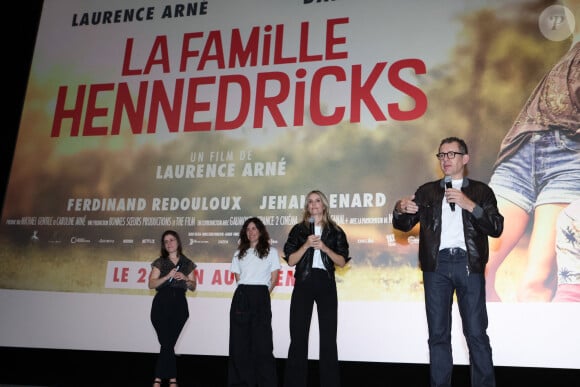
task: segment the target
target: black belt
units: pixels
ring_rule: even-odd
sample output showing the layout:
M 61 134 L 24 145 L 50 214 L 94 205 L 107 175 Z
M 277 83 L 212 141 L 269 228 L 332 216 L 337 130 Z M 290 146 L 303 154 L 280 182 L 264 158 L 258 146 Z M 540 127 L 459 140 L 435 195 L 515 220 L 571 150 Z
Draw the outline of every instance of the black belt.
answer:
M 456 247 L 452 248 L 446 248 L 439 251 L 439 253 L 446 253 L 450 255 L 462 254 L 466 254 L 466 252 L 464 249 Z

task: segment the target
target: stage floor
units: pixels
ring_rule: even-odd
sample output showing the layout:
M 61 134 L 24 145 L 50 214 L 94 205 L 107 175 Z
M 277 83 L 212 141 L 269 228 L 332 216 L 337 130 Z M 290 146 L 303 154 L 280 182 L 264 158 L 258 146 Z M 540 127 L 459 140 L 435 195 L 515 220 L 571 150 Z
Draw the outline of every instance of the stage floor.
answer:
M 143 353 L 86 351 L 0 347 L 0 354 L 3 360 L 0 375 L 0 387 L 16 386 L 21 387 L 80 387 L 151 386 L 156 354 Z M 341 362 L 342 387 L 427 387 L 429 383 L 428 366 L 424 364 L 412 364 L 357 362 Z M 178 355 L 178 379 L 180 387 L 225 387 L 227 383 L 227 357 L 183 355 Z M 496 367 L 497 386 L 556 387 L 569 387 L 577 384 L 579 371 L 575 369 Z M 454 367 L 453 386 L 462 387 L 469 387 L 469 368 L 463 365 Z M 310 361 L 309 380 L 309 387 L 318 387 L 318 361 Z M 285 359 L 277 359 L 279 380 L 283 377 Z

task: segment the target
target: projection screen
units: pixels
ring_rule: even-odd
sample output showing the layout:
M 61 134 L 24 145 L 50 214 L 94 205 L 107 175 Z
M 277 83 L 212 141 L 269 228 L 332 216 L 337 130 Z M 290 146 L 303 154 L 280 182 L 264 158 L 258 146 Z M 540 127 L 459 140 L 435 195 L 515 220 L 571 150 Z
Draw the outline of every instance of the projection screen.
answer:
M 158 344 L 148 316 L 154 291 L 146 288 L 150 264 L 159 254 L 161 233 L 168 228 L 180 232 L 186 254 L 197 263 L 198 290 L 188 294 L 190 316 L 176 349 L 177 353 L 228 356 L 229 304 L 236 284 L 228 270 L 243 220 L 254 215 L 263 219 L 280 254 L 290 228 L 299 221 L 307 191 L 320 188 L 330 198 L 332 215 L 348 236 L 353 260 L 337 274 L 339 301 L 338 347 L 340 360 L 403 363 L 428 363 L 427 335 L 420 268 L 417 261 L 418 228 L 406 234 L 393 229 L 391 213 L 396 199 L 413 193 L 421 183 L 441 178 L 435 154 L 442 137 L 464 137 L 470 148 L 469 177 L 488 183 L 501 142 L 539 81 L 571 47 L 573 29 L 580 16 L 574 9 L 542 1 L 450 0 L 440 2 L 373 0 L 346 1 L 284 0 L 210 1 L 52 0 L 44 2 L 0 225 L 0 311 L 0 346 L 139 352 L 158 352 Z M 527 262 L 531 225 L 499 268 L 495 283 L 502 302 L 488 302 L 489 328 L 495 363 L 500 366 L 580 368 L 580 309 L 576 302 L 520 302 L 516 294 Z M 294 269 L 284 264 L 272 298 L 275 357 L 287 356 L 289 305 Z M 457 308 L 454 304 L 453 351 L 456 364 L 469 364 Z M 314 316 L 309 357 L 318 359 L 318 326 Z

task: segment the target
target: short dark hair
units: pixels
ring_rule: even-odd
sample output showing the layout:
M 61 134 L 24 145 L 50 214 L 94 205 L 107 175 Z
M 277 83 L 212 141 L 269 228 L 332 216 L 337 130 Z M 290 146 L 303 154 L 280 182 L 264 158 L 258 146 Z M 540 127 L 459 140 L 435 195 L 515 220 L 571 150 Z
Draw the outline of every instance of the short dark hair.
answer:
M 459 149 L 462 153 L 467 154 L 468 154 L 468 148 L 464 140 L 460 138 L 456 137 L 448 137 L 443 139 L 442 139 L 440 143 L 439 148 L 444 144 L 456 142 L 459 144 Z

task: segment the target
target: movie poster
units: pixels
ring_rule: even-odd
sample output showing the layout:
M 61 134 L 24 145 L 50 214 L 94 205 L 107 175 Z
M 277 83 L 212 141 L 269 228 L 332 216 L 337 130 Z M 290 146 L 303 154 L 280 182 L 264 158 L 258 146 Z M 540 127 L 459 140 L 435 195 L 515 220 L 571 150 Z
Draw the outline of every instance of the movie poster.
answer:
M 441 138 L 455 135 L 466 140 L 470 150 L 469 177 L 489 183 L 502 142 L 532 92 L 551 68 L 571 49 L 570 9 L 558 8 L 563 20 L 546 11 L 554 2 L 464 0 L 434 1 L 264 1 L 96 1 L 50 0 L 44 4 L 0 227 L 1 251 L 0 287 L 7 290 L 122 297 L 139 296 L 147 307 L 153 291 L 146 287 L 150 264 L 159 255 L 161 233 L 169 228 L 180 232 L 185 252 L 197 265 L 198 291 L 189 294 L 190 302 L 217 303 L 227 310 L 235 283 L 229 267 L 244 219 L 256 215 L 263 220 L 280 255 L 290 228 L 301 220 L 307 192 L 317 188 L 330 199 L 332 217 L 348 234 L 352 261 L 337 271 L 339 301 L 365 312 L 366 305 L 413 305 L 424 319 L 422 279 L 417 257 L 418 227 L 406 234 L 392 228 L 392 211 L 397 199 L 412 194 L 421 183 L 441 178 L 436 154 Z M 518 287 L 526 267 L 531 221 L 496 273 L 495 286 L 504 303 L 517 302 Z M 277 308 L 287 309 L 293 283 L 293 268 L 284 263 L 273 298 Z M 416 356 L 366 358 L 364 354 L 342 355 L 356 360 L 423 361 L 427 345 L 421 342 Z M 542 19 L 556 28 L 567 24 L 568 34 L 557 36 L 542 27 Z

